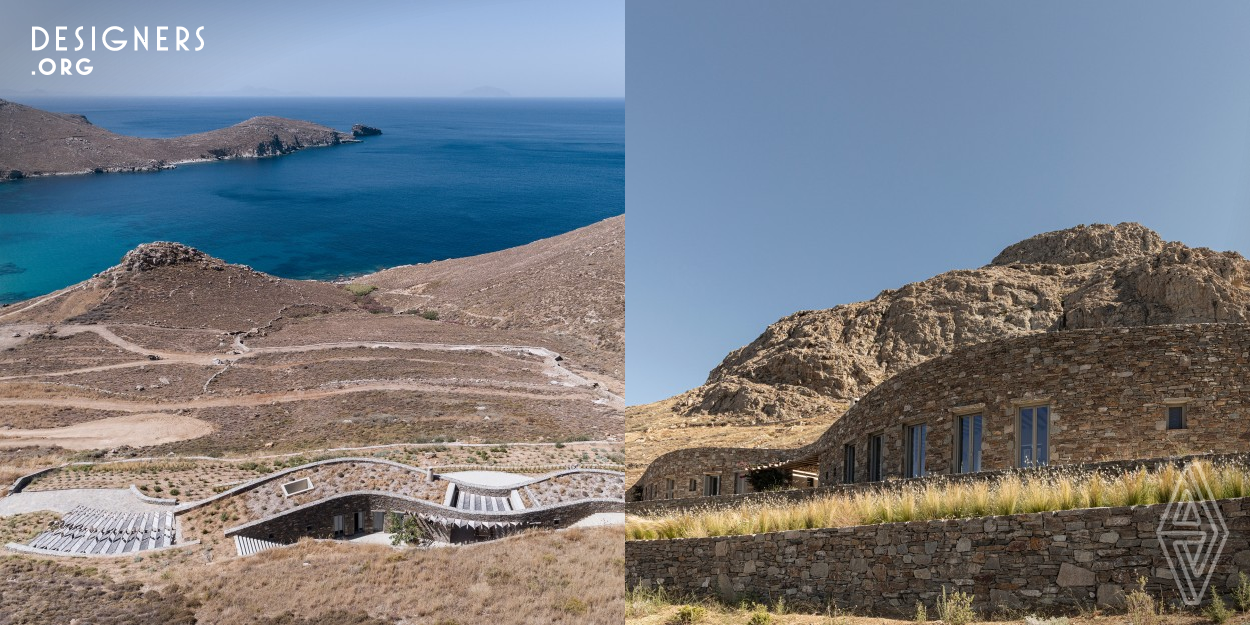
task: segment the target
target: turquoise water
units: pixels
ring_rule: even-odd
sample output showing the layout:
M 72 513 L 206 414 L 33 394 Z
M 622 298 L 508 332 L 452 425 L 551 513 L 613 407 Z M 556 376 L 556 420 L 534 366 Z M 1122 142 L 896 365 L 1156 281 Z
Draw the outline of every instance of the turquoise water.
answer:
M 154 137 L 173 136 L 224 127 L 260 114 L 310 120 L 347 131 L 354 122 L 380 127 L 385 134 L 355 144 L 306 150 L 276 158 L 185 165 L 158 173 L 84 175 L 26 180 L 0 184 L 0 303 L 17 301 L 71 285 L 115 264 L 125 252 L 143 242 L 173 239 L 221 258 L 287 278 L 335 278 L 390 266 L 487 253 L 559 234 L 624 212 L 624 100 L 284 99 L 26 99 L 22 103 L 50 110 L 84 114 L 96 125 L 124 134 Z

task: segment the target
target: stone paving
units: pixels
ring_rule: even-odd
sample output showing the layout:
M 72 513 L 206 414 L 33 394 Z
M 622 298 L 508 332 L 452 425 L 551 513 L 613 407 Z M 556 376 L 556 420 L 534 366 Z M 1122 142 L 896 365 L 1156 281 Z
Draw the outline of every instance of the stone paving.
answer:
M 0 517 L 46 510 L 64 514 L 80 506 L 107 512 L 133 513 L 169 511 L 172 507 L 142 502 L 128 489 L 69 489 L 56 491 L 23 492 L 0 498 Z

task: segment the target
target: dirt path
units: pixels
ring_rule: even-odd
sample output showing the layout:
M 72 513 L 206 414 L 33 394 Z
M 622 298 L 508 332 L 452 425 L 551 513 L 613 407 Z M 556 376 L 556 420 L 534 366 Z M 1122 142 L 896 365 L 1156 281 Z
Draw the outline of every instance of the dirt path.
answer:
M 220 366 L 267 354 L 301 353 L 328 350 L 362 348 L 458 352 L 479 351 L 507 358 L 534 356 L 541 358 L 545 374 L 553 385 L 569 388 L 582 388 L 598 396 L 596 402 L 623 408 L 625 403 L 623 398 L 608 391 L 597 382 L 573 372 L 562 366 L 560 353 L 542 347 L 496 344 L 460 344 L 408 342 L 350 341 L 271 347 L 249 347 L 237 336 L 233 347 L 240 353 L 227 355 L 210 353 L 180 352 L 148 349 L 119 336 L 105 325 L 55 325 L 58 336 L 71 336 L 86 332 L 94 333 L 114 346 L 144 356 L 143 360 L 63 371 L 0 377 L 0 381 L 61 376 L 143 366 L 182 364 L 205 366 Z M 183 407 L 251 406 L 278 401 L 296 401 L 335 394 L 373 390 L 447 390 L 447 383 L 412 383 L 361 385 L 330 391 L 301 391 L 272 395 L 266 394 L 219 400 L 202 400 L 179 404 L 160 404 L 162 408 Z M 550 400 L 558 398 L 543 395 L 481 390 L 485 393 Z M 536 389 L 532 385 L 495 383 L 484 381 L 486 385 Z M 452 386 L 479 386 L 475 380 L 458 380 Z M 30 400 L 25 404 L 60 405 L 51 400 Z M 0 405 L 17 405 L 10 402 L 28 400 L 0 400 Z M 76 403 L 75 407 L 94 407 Z M 71 400 L 97 403 L 96 400 Z M 153 355 L 160 360 L 150 360 Z
M 189 416 L 149 412 L 86 422 L 65 427 L 27 430 L 15 429 L 0 430 L 0 448 L 11 448 L 35 445 L 53 445 L 72 450 L 82 450 L 108 448 L 126 445 L 140 447 L 156 445 L 201 437 L 212 433 L 213 427 L 209 423 Z
M 556 395 L 486 388 L 462 382 L 444 384 L 392 382 L 380 383 L 367 383 L 331 389 L 304 390 L 225 397 L 218 397 L 178 401 L 135 401 L 81 398 L 0 398 L 0 406 L 48 406 L 133 412 L 156 410 L 170 410 L 254 406 L 303 401 L 370 391 L 404 391 L 445 392 L 451 389 L 465 390 L 481 395 L 550 401 L 585 401 L 585 397 L 576 395 Z M 518 387 L 534 387 L 519 383 L 511 383 Z

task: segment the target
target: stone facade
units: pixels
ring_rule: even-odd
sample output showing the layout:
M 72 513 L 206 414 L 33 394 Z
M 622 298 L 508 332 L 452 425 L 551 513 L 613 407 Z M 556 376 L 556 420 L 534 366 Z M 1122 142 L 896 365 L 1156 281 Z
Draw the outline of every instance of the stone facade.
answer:
M 943 588 L 975 594 L 974 607 L 986 614 L 999 610 L 1068 611 L 1095 605 L 1117 606 L 1144 576 L 1147 592 L 1170 601 L 1177 599 L 1176 585 L 1156 535 L 1166 504 L 1148 506 L 1090 509 L 941 521 L 926 521 L 724 537 L 626 542 L 627 584 L 632 588 L 661 586 L 678 595 L 717 596 L 727 599 L 785 600 L 791 605 L 850 607 L 878 614 L 913 615 L 918 601 L 932 612 Z M 1250 572 L 1250 499 L 1234 499 L 1217 502 L 1230 532 L 1210 585 L 1221 593 L 1236 583 L 1238 572 Z
M 668 499 L 667 479 L 678 485 L 674 497 L 703 495 L 681 487 L 708 474 L 720 475 L 724 495 L 736 475 L 758 466 L 819 463 L 819 483 L 843 483 L 847 478 L 843 470 L 847 445 L 855 447 L 854 481 L 866 481 L 870 474 L 869 438 L 881 436 L 881 479 L 903 476 L 908 463 L 904 451 L 908 427 L 924 424 L 925 474 L 957 473 L 956 445 L 958 417 L 979 414 L 982 421 L 981 470 L 998 470 L 1018 467 L 1022 408 L 1047 407 L 1049 465 L 1070 464 L 1211 452 L 1233 453 L 1250 447 L 1250 327 L 1246 324 L 1192 324 L 1052 332 L 978 344 L 926 361 L 881 383 L 853 406 L 812 445 L 792 450 L 695 449 L 675 451 L 656 460 L 630 492 L 630 500 Z M 1180 406 L 1184 415 L 1183 429 L 1168 429 L 1168 409 Z
M 623 475 L 619 472 L 594 469 L 568 469 L 502 487 L 480 486 L 408 465 L 375 458 L 337 458 L 302 465 L 264 476 L 209 498 L 179 507 L 175 513 L 185 521 L 189 516 L 203 517 L 212 504 L 226 500 L 235 505 L 234 527 L 225 530 L 226 535 L 289 543 L 302 537 L 331 538 L 335 535 L 334 516 L 344 516 L 344 532 L 382 530 L 374 527 L 374 511 L 420 514 L 441 519 L 452 525 L 502 527 L 565 526 L 596 512 L 619 512 L 623 506 Z M 445 505 L 451 484 L 460 493 L 506 498 L 515 494 L 526 507 L 515 510 L 468 510 Z M 308 477 L 313 488 L 291 495 L 284 495 L 281 485 Z M 365 512 L 362 527 L 354 528 L 355 512 Z
M 237 535 L 283 543 L 292 543 L 303 537 L 322 538 L 335 538 L 334 516 L 344 515 L 346 534 L 352 534 L 353 513 L 364 512 L 364 531 L 382 531 L 373 526 L 373 512 L 421 514 L 459 521 L 474 521 L 484 524 L 502 524 L 515 523 L 519 527 L 565 527 L 591 514 L 602 512 L 619 512 L 623 502 L 613 499 L 589 499 L 509 512 L 486 512 L 478 513 L 450 508 L 424 501 L 386 493 L 365 491 L 340 495 L 330 499 L 322 500 L 226 530 L 227 537 Z

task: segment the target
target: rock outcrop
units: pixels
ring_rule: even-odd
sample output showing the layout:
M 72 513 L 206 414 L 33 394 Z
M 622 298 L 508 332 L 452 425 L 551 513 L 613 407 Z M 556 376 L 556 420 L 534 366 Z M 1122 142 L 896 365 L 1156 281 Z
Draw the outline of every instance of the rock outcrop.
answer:
M 352 135 L 355 137 L 375 136 L 383 134 L 381 130 L 377 128 L 361 124 L 354 124 L 352 128 Z
M 181 163 L 242 158 L 254 158 L 287 154 L 304 148 L 335 145 L 357 141 L 349 135 L 315 123 L 274 117 L 255 117 L 227 128 L 173 138 L 144 138 L 119 135 L 93 125 L 82 115 L 49 112 L 0 99 L 0 182 L 44 175 L 152 171 L 171 168 Z
M 772 324 L 752 343 L 729 354 L 711 373 L 705 385 L 680 396 L 673 409 L 691 414 L 733 415 L 777 421 L 815 416 L 858 397 L 894 373 L 964 345 L 1025 334 L 1068 329 L 1180 323 L 1250 322 L 1250 263 L 1239 254 L 1164 242 L 1157 234 L 1139 224 L 1093 225 L 1046 233 L 1010 246 L 981 269 L 952 271 L 881 294 L 871 300 L 822 310 L 797 312 Z
M 125 254 L 120 264 L 112 270 L 143 272 L 157 268 L 183 264 L 197 264 L 203 266 L 225 266 L 224 262 L 194 248 L 179 243 L 159 241 L 141 245 Z

